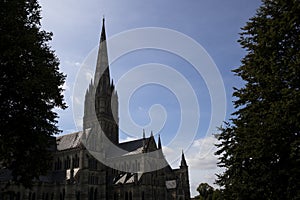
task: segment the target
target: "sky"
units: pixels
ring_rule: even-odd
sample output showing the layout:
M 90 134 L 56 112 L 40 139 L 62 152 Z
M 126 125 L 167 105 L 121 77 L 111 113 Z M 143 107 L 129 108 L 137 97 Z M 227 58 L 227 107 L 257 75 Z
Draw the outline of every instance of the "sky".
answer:
M 257 0 L 191 0 L 187 1 L 171 0 L 154 0 L 150 1 L 132 0 L 119 1 L 115 0 L 72 0 L 53 1 L 39 0 L 42 8 L 42 29 L 53 32 L 53 39 L 50 44 L 60 61 L 60 70 L 67 76 L 64 88 L 65 100 L 69 107 L 65 110 L 56 110 L 59 114 L 59 127 L 65 134 L 80 130 L 82 125 L 83 94 L 79 92 L 79 87 L 84 91 L 93 75 L 103 16 L 105 17 L 105 23 L 109 54 L 111 75 L 118 91 L 120 104 L 120 140 L 125 141 L 142 137 L 142 129 L 149 137 L 151 130 L 156 138 L 160 135 L 166 157 L 174 168 L 178 167 L 180 154 L 184 150 L 189 167 L 191 192 L 192 196 L 197 194 L 196 188 L 202 182 L 206 182 L 215 187 L 214 182 L 216 173 L 221 173 L 222 169 L 217 168 L 217 159 L 214 155 L 216 140 L 213 135 L 224 120 L 228 120 L 234 109 L 232 103 L 233 99 L 232 95 L 233 87 L 242 87 L 242 80 L 230 71 L 236 68 L 241 64 L 241 60 L 246 53 L 237 42 L 241 29 L 255 13 L 261 2 Z M 115 59 L 112 58 L 118 50 L 124 48 L 129 50 Z M 138 45 L 134 50 L 133 45 Z

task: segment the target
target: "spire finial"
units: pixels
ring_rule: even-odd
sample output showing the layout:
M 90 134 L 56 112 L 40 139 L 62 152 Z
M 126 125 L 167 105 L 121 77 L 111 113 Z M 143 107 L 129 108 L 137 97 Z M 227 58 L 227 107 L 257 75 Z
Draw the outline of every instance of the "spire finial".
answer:
M 105 19 L 103 15 L 102 24 L 102 28 L 100 42 L 102 42 L 106 40 L 105 27 Z
M 187 164 L 185 158 L 183 148 L 182 150 L 182 154 L 181 163 L 180 167 L 187 167 Z
M 153 137 L 153 131 L 151 129 L 151 133 L 150 137 Z
M 161 149 L 162 148 L 161 144 L 160 133 L 158 136 L 158 149 Z
M 143 128 L 143 147 L 142 152 L 145 152 L 145 144 L 146 146 L 145 141 L 145 130 Z

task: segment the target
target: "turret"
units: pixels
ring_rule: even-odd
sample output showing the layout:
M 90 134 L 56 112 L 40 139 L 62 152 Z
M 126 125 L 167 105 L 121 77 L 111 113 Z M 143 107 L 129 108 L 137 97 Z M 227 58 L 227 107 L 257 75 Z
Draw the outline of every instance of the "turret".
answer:
M 181 178 L 182 176 L 181 180 L 181 184 L 182 190 L 184 194 L 184 198 L 185 200 L 189 200 L 190 198 L 189 182 L 188 167 L 185 157 L 183 150 L 182 153 L 180 168 Z
M 161 142 L 160 135 L 158 135 L 158 149 L 162 149 Z
M 182 155 L 180 168 L 187 168 L 188 167 L 185 159 L 184 153 L 182 150 Z

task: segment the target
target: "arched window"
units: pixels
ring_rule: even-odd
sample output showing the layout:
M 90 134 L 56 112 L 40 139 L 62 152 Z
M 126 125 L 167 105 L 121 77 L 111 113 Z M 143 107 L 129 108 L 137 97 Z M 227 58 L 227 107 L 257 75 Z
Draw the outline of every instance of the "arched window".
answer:
M 88 198 L 89 200 L 93 200 L 94 194 L 94 189 L 92 188 L 89 189 Z
M 62 162 L 58 157 L 58 170 L 61 170 L 62 168 Z
M 34 191 L 32 195 L 32 200 L 36 200 L 36 193 Z
M 79 166 L 79 158 L 77 154 L 76 153 L 72 160 L 72 164 L 73 168 L 78 168 Z
M 133 199 L 131 190 L 129 193 L 129 200 L 132 200 Z
M 143 190 L 142 193 L 142 200 L 145 200 L 145 194 Z
M 92 169 L 97 169 L 97 160 L 93 158 L 89 158 L 88 165 L 89 168 Z
M 64 200 L 65 198 L 65 190 L 64 188 L 60 194 L 60 200 Z
M 54 164 L 54 170 L 60 170 L 62 166 L 62 163 L 60 159 L 58 157 Z
M 138 163 L 138 171 L 141 171 L 140 167 L 140 163 Z
M 129 200 L 128 197 L 128 192 L 125 192 L 125 200 Z
M 95 188 L 94 193 L 94 199 L 92 200 L 97 200 L 98 196 L 97 188 Z
M 64 162 L 64 169 L 70 169 L 70 161 L 71 161 L 69 156 L 68 155 Z
M 80 200 L 80 191 L 76 191 L 76 200 Z
M 16 200 L 20 200 L 21 199 L 21 195 L 19 191 L 16 196 Z
M 42 195 L 42 199 L 45 200 L 49 200 L 49 194 L 48 193 L 44 193 L 43 191 Z

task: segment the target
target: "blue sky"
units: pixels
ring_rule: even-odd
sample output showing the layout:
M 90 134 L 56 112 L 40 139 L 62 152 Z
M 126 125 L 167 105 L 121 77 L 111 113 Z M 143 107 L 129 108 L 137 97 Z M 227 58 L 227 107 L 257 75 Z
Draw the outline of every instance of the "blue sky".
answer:
M 107 38 L 122 32 L 137 28 L 150 27 L 160 27 L 174 30 L 186 35 L 201 45 L 211 57 L 220 72 L 225 87 L 226 97 L 226 120 L 233 111 L 232 100 L 232 86 L 238 87 L 242 86 L 241 80 L 232 74 L 231 70 L 239 66 L 241 59 L 245 54 L 238 43 L 240 29 L 255 12 L 261 2 L 257 0 L 191 0 L 187 1 L 171 0 L 154 0 L 150 1 L 132 0 L 123 1 L 109 0 L 75 0 L 49 1 L 41 0 L 42 12 L 42 28 L 55 34 L 50 44 L 55 51 L 61 63 L 60 69 L 67 75 L 65 87 L 65 100 L 69 106 L 67 110 L 59 111 L 59 125 L 64 134 L 72 132 L 77 130 L 73 114 L 74 107 L 72 103 L 74 86 L 77 75 L 87 57 L 98 45 L 103 16 L 105 14 Z M 214 174 L 220 171 L 216 166 L 216 158 L 213 154 L 215 140 L 208 131 L 212 108 L 209 90 L 204 80 L 186 60 L 169 52 L 153 49 L 143 49 L 145 50 L 131 52 L 121 57 L 111 65 L 111 74 L 116 83 L 126 73 L 137 66 L 154 63 L 170 66 L 188 80 L 197 98 L 200 110 L 199 124 L 192 145 L 185 149 L 187 161 L 190 166 L 190 177 L 191 191 L 193 195 L 197 193 L 195 189 L 199 183 L 204 182 L 212 184 L 215 178 Z M 180 103 L 174 93 L 167 88 L 157 84 L 149 84 L 140 88 L 131 96 L 129 104 L 129 111 L 133 121 L 141 128 L 145 127 L 147 136 L 152 129 L 155 135 L 160 134 L 166 156 L 176 155 L 182 150 L 167 145 L 172 141 L 180 123 L 181 117 Z M 121 140 L 126 140 L 143 135 L 141 129 L 139 133 L 135 130 L 130 134 L 121 134 Z M 153 107 L 152 118 L 159 119 L 156 124 L 152 124 L 149 112 L 151 106 L 160 104 Z M 177 167 L 179 162 L 172 162 L 172 166 Z M 183 87 L 182 95 L 186 92 Z M 122 84 L 119 89 L 127 85 Z M 140 75 L 137 80 L 144 77 Z M 172 77 L 166 77 L 172 81 Z M 159 124 L 161 120 L 164 124 Z

